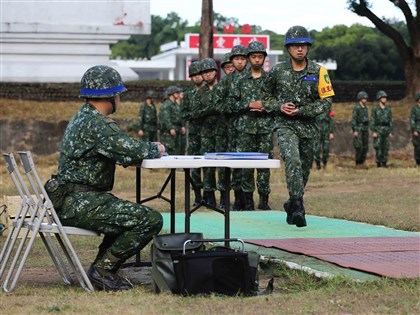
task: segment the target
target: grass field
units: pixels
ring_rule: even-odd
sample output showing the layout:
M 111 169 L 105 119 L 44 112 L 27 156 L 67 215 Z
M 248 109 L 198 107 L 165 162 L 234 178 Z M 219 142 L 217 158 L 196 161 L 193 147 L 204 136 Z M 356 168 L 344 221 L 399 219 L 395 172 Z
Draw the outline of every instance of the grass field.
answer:
M 283 314 L 420 314 L 420 279 L 383 279 L 372 281 L 360 282 L 341 276 L 330 278 L 318 278 L 301 271 L 291 270 L 282 264 L 273 266 L 276 275 L 275 290 L 272 295 L 243 298 L 214 296 L 204 297 L 182 297 L 165 294 L 157 295 L 151 292 L 149 285 L 136 285 L 134 291 L 113 293 L 97 292 L 88 295 L 81 288 L 64 286 L 54 270 L 51 260 L 41 243 L 37 242 L 22 279 L 15 291 L 9 294 L 0 293 L 0 314 Z M 386 169 L 374 167 L 373 157 L 369 157 L 367 170 L 354 169 L 354 160 L 348 157 L 333 156 L 326 170 L 312 170 L 305 196 L 305 205 L 309 214 L 357 221 L 411 231 L 420 231 L 420 169 L 415 167 L 410 153 L 393 152 L 390 157 L 391 167 Z M 114 192 L 117 196 L 135 201 L 135 169 L 118 167 Z M 287 194 L 285 186 L 283 168 L 272 171 L 270 204 L 278 212 Z M 84 265 L 88 267 L 95 255 L 101 238 L 72 237 Z M 145 196 L 155 194 L 166 177 L 166 171 L 143 171 L 142 190 Z M 46 180 L 56 169 L 58 154 L 48 156 L 36 156 L 35 159 L 42 179 Z M 51 105 L 43 109 L 43 115 L 33 110 L 31 114 L 46 117 L 51 113 L 50 119 L 57 119 L 57 115 L 66 119 L 81 105 L 63 103 L 58 111 L 51 110 Z M 0 164 L 0 195 L 17 195 L 2 160 Z M 22 118 L 23 112 L 15 117 L 17 111 L 2 105 L 2 116 L 9 119 Z M 336 116 L 345 118 L 351 110 L 349 105 L 336 106 Z M 162 211 L 169 211 L 167 204 L 161 201 L 154 201 L 147 205 Z M 403 117 L 407 109 L 402 105 L 397 112 Z M 177 200 L 177 211 L 183 208 L 182 200 Z M 132 114 L 137 105 L 124 104 L 131 107 Z M 182 187 L 178 187 L 178 196 L 182 196 Z M 182 179 L 182 173 L 177 173 L 178 181 Z M 27 104 L 23 104 L 18 108 L 26 108 Z M 4 238 L 0 238 L 0 245 L 4 243 Z

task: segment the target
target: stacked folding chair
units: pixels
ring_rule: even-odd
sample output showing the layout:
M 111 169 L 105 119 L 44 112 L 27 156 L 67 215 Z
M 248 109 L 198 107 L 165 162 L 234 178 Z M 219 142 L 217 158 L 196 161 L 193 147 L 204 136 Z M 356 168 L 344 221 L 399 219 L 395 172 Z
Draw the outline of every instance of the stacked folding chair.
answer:
M 88 230 L 72 227 L 62 226 L 57 214 L 36 170 L 32 156 L 29 151 L 20 151 L 18 152 L 30 189 L 22 177 L 15 159 L 12 153 L 3 154 L 8 172 L 21 198 L 20 206 L 14 219 L 3 248 L 0 254 L 0 280 L 9 264 L 9 268 L 2 285 L 3 291 L 9 292 L 14 289 L 37 236 L 40 236 L 58 272 L 66 284 L 73 284 L 74 275 L 79 283 L 88 293 L 94 289 L 69 239 L 68 234 L 91 236 L 98 236 L 98 233 Z

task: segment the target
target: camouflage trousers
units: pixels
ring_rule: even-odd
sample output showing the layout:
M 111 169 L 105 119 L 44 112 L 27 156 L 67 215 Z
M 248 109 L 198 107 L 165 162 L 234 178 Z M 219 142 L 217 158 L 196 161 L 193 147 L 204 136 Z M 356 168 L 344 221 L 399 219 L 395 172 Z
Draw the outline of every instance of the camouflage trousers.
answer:
M 215 168 L 213 167 L 211 168 L 203 168 L 203 190 L 206 191 L 215 191 L 216 189 L 216 175 Z M 200 152 L 202 156 L 206 152 L 215 152 L 215 139 L 214 135 L 212 136 L 202 136 L 201 139 L 201 150 Z
M 163 224 L 163 219 L 160 213 L 146 206 L 128 201 L 122 200 L 109 193 L 101 192 L 78 192 L 66 196 L 63 208 L 57 212 L 63 224 L 71 226 L 93 230 L 105 235 L 103 242 L 99 247 L 99 251 L 97 259 L 107 251 L 112 255 L 118 258 L 119 262 L 109 262 L 109 264 L 120 264 L 130 257 L 134 255 L 151 241 L 154 235 L 159 233 Z M 113 269 L 115 266 L 110 265 L 107 269 Z
M 362 164 L 364 163 L 366 159 L 369 146 L 369 132 L 366 128 L 366 130 L 362 130 L 358 131 L 358 137 L 353 137 L 353 145 L 355 149 L 355 160 L 356 164 Z
M 376 138 L 374 138 L 373 143 L 376 155 L 376 162 L 379 163 L 387 163 L 388 153 L 390 144 L 389 137 L 389 133 L 378 133 Z
M 221 133 L 219 129 L 219 134 L 216 134 L 215 152 L 227 152 L 228 148 L 228 142 L 226 138 L 226 133 Z M 225 190 L 224 182 L 225 184 L 225 168 L 217 168 L 217 176 L 218 174 L 217 183 L 217 188 L 220 192 Z M 226 130 L 222 130 L 226 132 L 228 131 Z
M 314 161 L 319 162 L 323 161 L 323 164 L 327 164 L 329 156 L 330 144 L 329 133 L 330 135 L 329 131 L 325 130 L 320 130 L 319 137 L 320 138 L 314 139 Z
M 185 155 L 186 141 L 186 136 L 181 134 L 181 130 L 176 130 L 176 134 L 175 135 L 171 135 L 168 133 L 162 133 L 160 139 L 161 137 L 161 143 L 165 145 L 166 151 L 167 151 L 169 155 Z
M 188 155 L 201 155 L 201 135 L 199 134 L 189 134 L 188 137 Z M 191 170 L 191 178 L 194 185 L 194 187 L 201 189 L 203 188 L 201 172 L 201 168 L 196 168 Z
M 143 130 L 144 134 L 140 139 L 144 141 L 155 142 L 159 141 L 158 140 L 157 130 Z
M 287 188 L 290 198 L 295 199 L 303 197 L 305 188 L 308 180 L 313 160 L 313 146 L 314 138 L 309 138 L 299 137 L 292 129 L 282 125 L 278 130 L 278 142 L 280 155 L 284 162 L 285 166 L 285 172 Z
M 238 138 L 237 143 L 237 152 L 255 152 L 268 153 L 271 159 L 273 156 L 273 138 L 272 133 L 262 134 L 252 134 L 242 133 L 240 138 Z M 257 187 L 259 195 L 267 195 L 271 193 L 270 184 L 270 169 L 257 169 Z M 247 169 L 242 169 L 241 186 L 243 192 L 254 192 L 255 188 L 254 173 L 254 169 L 249 169 L 245 168 Z
M 412 138 L 412 142 L 414 147 L 414 158 L 418 166 L 420 163 L 420 136 L 416 137 L 413 136 Z
M 237 143 L 239 135 L 239 133 L 236 128 L 233 127 L 234 121 L 234 119 L 230 119 L 230 127 L 227 134 L 228 136 L 228 145 L 227 152 L 237 152 Z M 232 169 L 231 184 L 231 188 L 232 190 L 237 191 L 241 190 L 242 170 L 243 169 L 239 169 L 235 168 L 236 169 Z

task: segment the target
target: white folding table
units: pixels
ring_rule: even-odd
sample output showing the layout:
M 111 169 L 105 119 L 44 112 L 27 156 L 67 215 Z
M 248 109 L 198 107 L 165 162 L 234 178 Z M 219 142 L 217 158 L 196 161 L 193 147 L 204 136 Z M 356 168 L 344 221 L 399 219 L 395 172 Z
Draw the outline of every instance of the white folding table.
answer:
M 185 232 L 190 232 L 190 219 L 191 213 L 198 209 L 200 205 L 191 210 L 190 201 L 190 187 L 192 184 L 190 174 L 190 170 L 196 168 L 206 168 L 211 167 L 220 168 L 224 168 L 225 172 L 225 188 L 226 192 L 225 203 L 225 210 L 206 206 L 207 207 L 224 215 L 225 219 L 225 224 L 224 235 L 225 239 L 230 239 L 230 185 L 231 169 L 254 168 L 280 168 L 280 160 L 272 159 L 259 160 L 241 159 L 234 160 L 234 159 L 219 160 L 213 159 L 205 159 L 204 156 L 169 156 L 156 159 L 144 159 L 140 167 L 136 167 L 136 202 L 143 203 L 156 198 L 162 198 L 171 204 L 171 216 L 170 229 L 171 233 L 175 233 L 175 173 L 176 169 L 183 169 L 185 174 Z M 170 169 L 170 173 L 159 193 L 151 198 L 141 199 L 141 168 L 148 169 Z M 170 199 L 166 198 L 162 194 L 169 182 L 171 182 Z

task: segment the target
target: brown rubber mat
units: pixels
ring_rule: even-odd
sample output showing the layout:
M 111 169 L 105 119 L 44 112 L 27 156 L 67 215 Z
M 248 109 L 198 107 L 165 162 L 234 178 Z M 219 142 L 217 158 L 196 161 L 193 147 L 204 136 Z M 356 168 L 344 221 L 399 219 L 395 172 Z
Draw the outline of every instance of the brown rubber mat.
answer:
M 269 239 L 265 240 L 259 239 L 246 240 L 247 243 L 261 246 L 274 248 L 313 257 L 339 265 L 346 268 L 350 268 L 393 278 L 413 278 L 420 277 L 420 237 L 414 236 L 410 237 L 367 237 L 345 238 L 305 238 L 283 239 Z

